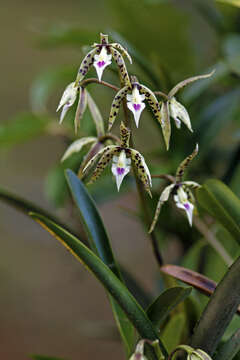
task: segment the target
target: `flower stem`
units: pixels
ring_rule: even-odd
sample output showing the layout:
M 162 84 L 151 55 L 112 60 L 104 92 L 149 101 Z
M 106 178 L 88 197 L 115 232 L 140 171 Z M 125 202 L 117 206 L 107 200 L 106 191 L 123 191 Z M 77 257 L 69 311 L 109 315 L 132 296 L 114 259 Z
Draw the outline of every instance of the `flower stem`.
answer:
M 119 92 L 119 88 L 109 83 L 104 81 L 100 81 L 96 78 L 89 78 L 84 80 L 83 80 L 80 85 L 81 87 L 85 87 L 90 84 L 95 83 L 103 85 L 112 89 L 117 92 L 118 90 Z
M 136 185 L 143 213 L 144 213 L 144 217 L 146 226 L 149 228 L 149 227 L 151 223 L 151 218 L 148 210 L 148 206 L 146 201 L 144 189 L 142 184 L 138 177 L 137 172 L 135 168 L 133 168 L 134 178 L 135 176 Z M 153 252 L 159 266 L 161 267 L 163 264 L 163 259 L 158 247 L 156 235 L 155 235 L 154 231 L 149 234 L 151 241 Z M 128 116 L 128 111 L 126 101 L 126 99 L 123 100 L 124 123 L 128 128 L 130 128 L 130 124 Z M 134 147 L 133 140 L 131 134 L 130 136 L 130 145 L 133 149 Z

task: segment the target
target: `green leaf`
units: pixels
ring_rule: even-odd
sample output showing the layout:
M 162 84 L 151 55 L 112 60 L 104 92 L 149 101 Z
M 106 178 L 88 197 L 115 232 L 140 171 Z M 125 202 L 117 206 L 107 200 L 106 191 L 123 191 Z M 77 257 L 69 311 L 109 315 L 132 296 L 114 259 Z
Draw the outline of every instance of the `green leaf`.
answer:
M 30 140 L 34 137 L 41 135 L 46 132 L 47 127 L 50 121 L 50 119 L 46 116 L 38 116 L 31 113 L 22 113 L 11 120 L 10 122 L 0 126 L 0 147 L 6 147 L 11 146 Z
M 221 345 L 217 352 L 216 356 L 213 358 L 216 360 L 232 360 L 236 354 L 240 351 L 240 329 L 238 329 L 231 337 L 231 338 Z
M 101 259 L 97 256 L 89 249 L 77 238 L 62 227 L 43 216 L 35 213 L 30 213 L 30 216 L 66 247 L 85 267 L 91 273 L 97 278 L 110 294 L 117 302 L 123 310 L 142 338 L 147 338 L 151 340 L 159 339 L 159 344 L 164 356 L 168 356 L 166 350 L 159 338 L 157 333 L 153 325 L 144 311 L 122 282 L 118 278 Z
M 99 256 L 103 262 L 107 265 L 120 280 L 122 279 L 118 266 L 114 258 L 109 239 L 102 220 L 93 200 L 87 191 L 84 185 L 72 171 L 68 170 L 66 172 L 66 176 L 73 198 L 79 211 L 80 217 L 88 238 L 91 247 L 95 254 Z M 117 324 L 127 350 L 128 357 L 132 354 L 135 339 L 134 338 L 134 331 L 133 327 L 119 306 L 111 297 L 110 299 Z
M 182 313 L 178 313 L 172 318 L 170 320 L 167 324 L 162 333 L 162 340 L 167 349 L 169 353 L 173 351 L 181 342 L 182 337 L 186 323 L 185 315 Z
M 210 179 L 201 187 L 196 191 L 198 203 L 214 218 L 227 229 L 232 236 L 240 243 L 240 200 L 236 196 L 225 184 L 218 180 Z
M 240 267 L 240 256 L 229 269 L 221 281 L 216 288 L 202 314 L 200 319 L 195 328 L 191 343 L 194 348 L 200 348 L 212 356 L 225 331 L 232 319 L 237 309 L 240 302 L 240 283 L 239 279 Z
M 154 302 L 149 306 L 147 310 L 147 314 L 149 318 L 152 322 L 156 328 L 159 328 L 160 326 L 167 317 L 176 306 L 183 301 L 190 295 L 192 288 L 190 287 L 186 288 L 179 286 L 175 287 L 173 287 L 166 290 L 161 294 L 160 294 Z

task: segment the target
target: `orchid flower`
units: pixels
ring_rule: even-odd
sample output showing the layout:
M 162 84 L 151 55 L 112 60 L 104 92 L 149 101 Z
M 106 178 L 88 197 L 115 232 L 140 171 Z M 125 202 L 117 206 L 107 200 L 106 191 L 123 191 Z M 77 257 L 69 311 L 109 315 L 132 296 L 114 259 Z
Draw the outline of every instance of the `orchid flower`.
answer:
M 200 185 L 193 181 L 182 181 L 185 169 L 187 168 L 189 164 L 198 153 L 198 145 L 196 145 L 194 151 L 187 157 L 183 160 L 177 169 L 174 179 L 171 184 L 166 187 L 162 192 L 159 199 L 156 209 L 153 221 L 150 228 L 149 233 L 151 233 L 154 229 L 159 216 L 162 205 L 168 200 L 170 195 L 172 194 L 175 203 L 177 207 L 185 211 L 190 226 L 192 226 L 192 220 L 193 216 L 195 200 L 190 188 L 194 189 L 200 187 Z M 170 178 L 170 176 L 167 177 Z
M 87 164 L 83 170 L 83 174 L 88 170 L 93 167 L 96 163 L 98 161 L 97 165 L 90 179 L 89 183 L 93 183 L 101 174 L 105 168 L 109 163 L 112 159 L 112 172 L 115 178 L 118 192 L 124 178 L 130 171 L 131 167 L 135 169 L 137 174 L 139 178 L 142 182 L 146 191 L 147 191 L 151 197 L 150 187 L 152 186 L 151 180 L 151 176 L 148 168 L 142 155 L 137 151 L 129 147 L 130 132 L 129 128 L 128 130 L 122 122 L 120 128 L 121 141 L 121 145 L 109 145 L 100 150 Z
M 191 132 L 193 132 L 189 115 L 186 109 L 181 103 L 176 100 L 175 96 L 178 91 L 185 86 L 195 81 L 202 79 L 208 78 L 213 75 L 214 71 L 210 73 L 205 75 L 201 75 L 189 78 L 177 84 L 167 95 L 161 92 L 156 92 L 163 97 L 163 101 L 160 106 L 161 106 L 161 115 L 162 119 L 161 123 L 162 127 L 163 135 L 167 149 L 168 150 L 170 141 L 171 131 L 170 116 L 175 122 L 175 124 L 178 129 L 181 127 L 181 123 L 184 123 Z
M 61 124 L 66 114 L 69 109 L 74 103 L 76 99 L 79 88 L 75 86 L 75 82 L 73 82 L 69 84 L 64 91 L 58 106 L 56 111 L 58 112 L 60 109 L 61 107 L 62 109 L 62 111 L 60 117 L 60 122 Z
M 87 53 L 82 62 L 79 68 L 75 84 L 78 85 L 83 79 L 89 70 L 92 65 L 95 67 L 99 81 L 101 81 L 104 69 L 111 64 L 112 58 L 116 62 L 118 66 L 120 71 L 121 81 L 125 84 L 130 85 L 130 81 L 125 63 L 122 57 L 126 55 L 131 64 L 132 60 L 126 49 L 121 45 L 117 43 L 108 43 L 108 35 L 100 34 L 100 43 L 95 43 L 92 45 L 93 49 Z
M 134 75 L 131 79 L 131 86 L 127 85 L 120 89 L 118 93 L 114 97 L 111 108 L 109 117 L 108 132 L 112 127 L 118 114 L 121 102 L 125 99 L 127 100 L 127 106 L 132 113 L 133 113 L 135 122 L 137 127 L 138 127 L 141 114 L 145 107 L 144 99 L 146 100 L 150 106 L 154 114 L 159 122 L 161 123 L 161 118 L 160 107 L 156 97 L 150 89 L 143 85 L 138 83 L 137 79 Z

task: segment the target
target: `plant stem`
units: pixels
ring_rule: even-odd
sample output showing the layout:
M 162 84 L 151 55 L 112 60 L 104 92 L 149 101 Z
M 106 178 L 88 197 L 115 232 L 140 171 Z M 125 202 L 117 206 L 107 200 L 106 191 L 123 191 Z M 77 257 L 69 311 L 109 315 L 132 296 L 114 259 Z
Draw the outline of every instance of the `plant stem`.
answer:
M 96 78 L 89 78 L 84 80 L 83 80 L 80 85 L 81 87 L 85 87 L 89 84 L 95 83 L 103 85 L 112 89 L 117 92 L 118 90 L 119 92 L 119 88 L 109 83 L 104 81 L 100 81 Z
M 199 217 L 195 217 L 193 222 L 195 226 L 198 230 L 205 238 L 208 242 L 216 251 L 222 258 L 229 267 L 233 262 L 233 260 L 222 245 L 214 235 L 213 233 Z

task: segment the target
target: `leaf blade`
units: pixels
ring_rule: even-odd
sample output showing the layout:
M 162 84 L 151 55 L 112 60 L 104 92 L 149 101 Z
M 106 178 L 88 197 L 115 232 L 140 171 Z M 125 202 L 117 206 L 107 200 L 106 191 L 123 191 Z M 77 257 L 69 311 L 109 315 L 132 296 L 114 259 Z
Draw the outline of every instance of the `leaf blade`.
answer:
M 104 263 L 104 262 L 74 236 L 62 227 L 41 215 L 34 213 L 28 214 L 54 237 L 64 245 L 75 257 L 79 261 L 83 264 L 86 269 L 94 275 L 114 298 L 118 303 L 127 315 L 129 319 L 133 324 L 141 337 L 150 339 L 151 340 L 159 339 L 154 327 L 144 311 L 124 285 L 110 269 Z M 166 350 L 160 340 L 159 343 L 164 355 L 167 355 Z

